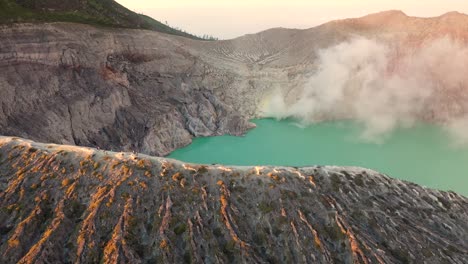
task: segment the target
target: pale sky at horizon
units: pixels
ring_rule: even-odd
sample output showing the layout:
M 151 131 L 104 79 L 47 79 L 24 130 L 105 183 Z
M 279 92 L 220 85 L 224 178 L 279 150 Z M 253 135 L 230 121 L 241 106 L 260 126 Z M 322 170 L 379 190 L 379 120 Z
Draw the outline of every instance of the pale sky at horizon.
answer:
M 168 21 L 169 25 L 181 28 L 187 31 L 198 35 L 209 34 L 222 39 L 228 39 L 276 27 L 295 28 L 309 28 L 332 20 L 353 17 L 358 17 L 385 10 L 401 10 L 411 16 L 418 16 L 427 17 L 438 16 L 450 11 L 456 11 L 468 14 L 468 0 L 462 0 L 354 0 L 273 0 L 197 0 L 116 0 L 121 4 L 134 11 L 148 15 L 162 22 Z

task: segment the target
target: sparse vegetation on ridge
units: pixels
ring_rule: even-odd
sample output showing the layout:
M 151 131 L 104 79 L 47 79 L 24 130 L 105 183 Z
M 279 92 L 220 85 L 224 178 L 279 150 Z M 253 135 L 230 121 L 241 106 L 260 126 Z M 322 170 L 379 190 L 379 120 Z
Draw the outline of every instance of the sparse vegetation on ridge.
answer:
M 181 29 L 171 27 L 148 16 L 131 11 L 112 0 L 88 0 L 84 1 L 76 0 L 0 0 L 0 24 L 34 22 L 68 22 L 88 24 L 96 26 L 115 27 L 152 30 L 169 34 L 182 36 L 194 39 L 215 40 L 215 38 L 208 35 L 198 36 L 188 33 Z

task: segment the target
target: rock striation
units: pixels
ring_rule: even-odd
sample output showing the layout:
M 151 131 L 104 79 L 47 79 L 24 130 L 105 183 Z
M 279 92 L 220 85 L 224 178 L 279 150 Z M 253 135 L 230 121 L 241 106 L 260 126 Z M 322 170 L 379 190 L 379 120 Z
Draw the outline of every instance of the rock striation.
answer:
M 168 159 L 98 150 L 90 148 L 38 143 L 18 138 L 0 137 L 0 263 L 7 263 L 266 263 L 465 263 L 468 255 L 468 199 L 455 193 L 432 190 L 391 178 L 371 170 L 351 167 L 319 167 L 297 168 L 275 167 L 226 167 L 219 165 L 194 165 Z
M 227 134 L 241 135 L 254 126 L 248 120 L 262 115 L 261 108 L 270 93 L 281 90 L 287 103 L 295 101 L 311 76 L 320 69 L 319 51 L 360 36 L 396 45 L 396 50 L 417 50 L 425 42 L 447 36 L 466 46 L 468 19 L 466 15 L 452 12 L 436 18 L 425 19 L 410 17 L 399 11 L 389 11 L 360 18 L 335 21 L 307 30 L 273 29 L 231 40 L 211 42 L 194 40 L 145 30 L 115 29 L 68 23 L 0 25 L 0 134 L 59 144 L 44 144 L 16 137 L 0 137 L 0 263 L 331 263 L 465 263 L 468 256 L 468 199 L 453 192 L 436 191 L 391 178 L 374 171 L 352 167 L 234 167 L 188 164 L 173 160 L 111 150 L 140 152 L 161 156 L 190 143 L 193 137 Z M 462 82 L 455 87 L 432 95 L 425 121 L 442 122 L 452 116 L 468 113 L 468 90 Z

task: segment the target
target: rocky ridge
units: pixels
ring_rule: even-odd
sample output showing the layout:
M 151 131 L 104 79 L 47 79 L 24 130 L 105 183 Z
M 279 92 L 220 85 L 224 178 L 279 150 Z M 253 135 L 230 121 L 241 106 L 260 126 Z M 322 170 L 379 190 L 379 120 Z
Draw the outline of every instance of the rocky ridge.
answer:
M 0 0 L 0 24 L 26 23 L 24 22 L 40 24 L 46 22 L 70 22 L 88 24 L 103 27 L 130 28 L 151 30 L 196 39 L 201 39 L 201 38 L 171 27 L 143 14 L 136 13 L 126 8 L 113 0 L 13 0 Z
M 90 148 L 38 143 L 17 138 L 0 137 L 0 263 L 233 263 L 463 263 L 467 260 L 468 199 L 455 193 L 431 190 L 362 168 L 328 167 L 292 168 L 278 167 L 227 167 L 219 165 L 195 165 L 162 158 L 97 150 Z

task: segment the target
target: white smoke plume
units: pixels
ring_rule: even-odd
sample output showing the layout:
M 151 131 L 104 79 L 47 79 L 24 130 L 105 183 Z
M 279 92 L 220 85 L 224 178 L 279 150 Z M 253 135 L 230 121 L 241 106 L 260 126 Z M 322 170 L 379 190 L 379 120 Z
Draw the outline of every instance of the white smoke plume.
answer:
M 444 105 L 446 96 L 455 96 L 463 92 L 463 85 L 468 89 L 468 47 L 457 43 L 449 38 L 443 38 L 424 44 L 418 48 L 401 47 L 363 38 L 358 38 L 318 52 L 319 68 L 302 89 L 297 98 L 293 98 L 292 103 L 287 104 L 282 92 L 275 93 L 264 110 L 264 115 L 281 119 L 291 117 L 307 124 L 325 120 L 352 119 L 365 125 L 364 138 L 378 140 L 383 135 L 398 127 L 408 127 L 419 121 L 427 121 L 435 111 L 447 112 L 446 123 L 451 123 L 447 127 L 453 129 L 458 136 L 465 134 L 468 143 L 467 130 L 462 131 L 461 127 L 468 128 L 468 119 L 452 116 L 463 111 L 462 106 L 457 107 Z M 457 121 L 452 124 L 452 119 Z M 463 93 L 468 94 L 468 90 Z

